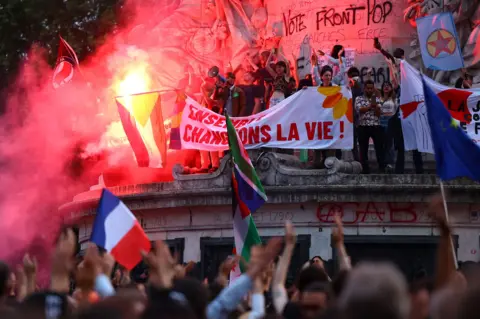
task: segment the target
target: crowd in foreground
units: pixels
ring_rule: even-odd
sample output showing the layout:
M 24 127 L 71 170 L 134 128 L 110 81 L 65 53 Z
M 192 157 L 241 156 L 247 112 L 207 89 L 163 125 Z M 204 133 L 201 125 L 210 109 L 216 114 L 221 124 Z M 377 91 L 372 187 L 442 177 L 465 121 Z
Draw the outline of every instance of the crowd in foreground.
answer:
M 40 290 L 36 285 L 37 266 L 34 258 L 26 255 L 21 266 L 17 269 L 15 282 L 7 264 L 0 263 L 1 318 L 71 318 L 100 319 L 161 318 L 185 319 L 249 318 L 360 319 L 459 319 L 478 318 L 478 309 L 480 294 L 480 271 L 475 267 L 458 270 L 452 249 L 450 228 L 441 214 L 435 214 L 441 235 L 438 247 L 435 278 L 418 278 L 408 285 L 404 277 L 393 264 L 360 262 L 352 267 L 343 240 L 343 229 L 339 215 L 336 220 L 336 227 L 332 232 L 332 240 L 339 258 L 339 270 L 333 278 L 329 277 L 320 258 L 315 258 L 301 268 L 293 285 L 287 289 L 285 285 L 288 267 L 294 251 L 296 236 L 292 224 L 286 224 L 284 238 L 273 238 L 264 246 L 255 246 L 251 249 L 249 263 L 237 258 L 229 258 L 222 263 L 216 279 L 211 282 L 201 282 L 188 276 L 188 267 L 178 264 L 165 243 L 158 241 L 151 252 L 141 252 L 149 273 L 147 282 L 143 285 L 112 274 L 115 262 L 110 254 L 101 254 L 96 246 L 89 246 L 82 261 L 76 263 L 75 254 L 76 240 L 72 229 L 65 230 L 58 240 L 52 261 L 50 286 L 45 290 Z M 245 272 L 233 282 L 229 282 L 229 273 L 237 262 L 242 263 Z M 443 212 L 443 203 L 441 197 L 436 197 L 431 201 L 430 212 Z M 74 277 L 74 287 L 70 284 Z

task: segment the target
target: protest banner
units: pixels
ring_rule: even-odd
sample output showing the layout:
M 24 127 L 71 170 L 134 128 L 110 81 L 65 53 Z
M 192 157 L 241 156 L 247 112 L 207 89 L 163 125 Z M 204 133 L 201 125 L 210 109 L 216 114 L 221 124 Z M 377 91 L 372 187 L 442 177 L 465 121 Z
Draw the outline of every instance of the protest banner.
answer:
M 332 86 L 315 88 L 311 87 L 300 91 L 279 103 L 275 107 L 254 115 L 246 117 L 231 118 L 233 123 L 243 143 L 247 149 L 266 147 L 293 149 L 353 149 L 353 116 L 351 92 L 347 87 Z M 203 107 L 191 98 L 187 98 L 180 128 L 182 149 L 195 149 L 209 151 L 219 151 L 228 149 L 228 140 L 225 120 L 224 116 L 217 114 Z
M 416 150 L 427 153 L 434 153 L 430 129 L 428 122 L 421 78 L 419 72 L 404 60 L 401 64 L 401 89 L 400 106 L 405 148 L 407 150 Z M 454 120 L 458 121 L 460 126 L 474 142 L 480 143 L 480 89 L 458 89 L 445 86 L 425 77 L 426 82 L 442 101 L 450 113 Z M 444 123 L 442 125 L 448 126 L 452 123 Z

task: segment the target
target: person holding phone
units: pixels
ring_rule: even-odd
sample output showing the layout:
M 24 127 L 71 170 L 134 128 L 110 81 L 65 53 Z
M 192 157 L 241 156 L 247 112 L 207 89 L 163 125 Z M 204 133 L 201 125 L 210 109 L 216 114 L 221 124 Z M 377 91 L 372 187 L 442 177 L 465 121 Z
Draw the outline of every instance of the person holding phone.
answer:
M 364 174 L 369 174 L 370 172 L 368 161 L 368 151 L 370 138 L 373 139 L 377 160 L 380 172 L 384 172 L 385 168 L 384 159 L 384 137 L 385 133 L 380 125 L 381 107 L 381 99 L 374 93 L 376 92 L 374 82 L 368 79 L 364 84 L 364 94 L 356 98 L 355 105 L 355 109 L 359 116 L 358 121 L 358 137 L 360 152 L 360 158 L 362 165 Z

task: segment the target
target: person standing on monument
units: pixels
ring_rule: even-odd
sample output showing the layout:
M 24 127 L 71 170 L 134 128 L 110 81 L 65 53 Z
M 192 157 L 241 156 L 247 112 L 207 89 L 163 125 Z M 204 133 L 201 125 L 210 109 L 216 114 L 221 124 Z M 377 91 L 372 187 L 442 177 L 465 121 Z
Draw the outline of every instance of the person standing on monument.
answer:
M 368 160 L 368 154 L 370 137 L 373 139 L 377 160 L 380 172 L 384 172 L 385 168 L 384 161 L 384 139 L 385 133 L 380 125 L 381 105 L 381 99 L 375 95 L 375 86 L 373 81 L 367 80 L 364 84 L 364 94 L 356 98 L 355 109 L 359 114 L 358 125 L 358 135 L 360 151 L 360 157 L 364 174 L 369 174 L 370 172 Z
M 334 156 L 341 160 L 342 156 L 342 151 L 338 149 L 336 150 L 315 150 L 314 155 L 314 168 L 320 169 L 325 167 L 325 162 L 326 158 L 330 156 Z M 330 66 L 326 65 L 322 67 L 320 73 L 321 81 L 319 86 L 324 87 L 337 86 L 332 81 L 333 74 L 333 70 Z
M 399 48 L 395 48 L 393 55 L 383 49 L 377 37 L 374 40 L 374 48 L 381 52 L 389 67 L 391 77 L 393 85 L 399 87 L 396 91 L 397 98 L 400 98 L 400 87 L 401 81 L 400 68 L 400 64 L 405 58 L 405 53 L 403 49 Z M 398 174 L 404 174 L 405 151 L 402 127 L 400 117 L 400 112 L 397 112 L 393 118 L 391 124 L 399 142 L 397 146 L 398 151 L 395 172 Z M 423 161 L 421 153 L 417 150 L 413 150 L 412 153 L 416 174 L 423 174 L 424 171 L 423 166 Z
M 291 84 L 290 67 L 288 61 L 288 59 L 284 58 L 285 61 L 278 61 L 275 65 L 275 70 L 271 67 L 270 62 L 274 55 L 276 49 L 272 49 L 272 51 L 268 59 L 265 67 L 274 79 L 273 82 L 273 93 L 270 99 L 270 107 L 273 107 L 285 99 L 288 93 L 290 82 Z

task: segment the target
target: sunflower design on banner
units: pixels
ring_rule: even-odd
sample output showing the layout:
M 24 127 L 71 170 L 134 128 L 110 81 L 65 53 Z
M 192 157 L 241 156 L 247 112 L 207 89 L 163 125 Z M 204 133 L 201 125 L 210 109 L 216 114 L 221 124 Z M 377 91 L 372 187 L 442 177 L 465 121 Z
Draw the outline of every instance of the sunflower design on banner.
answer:
M 350 123 L 353 123 L 353 110 L 352 99 L 347 99 L 342 93 L 342 88 L 339 86 L 333 86 L 329 87 L 318 87 L 318 92 L 326 97 L 323 103 L 322 108 L 333 108 L 333 119 L 339 119 L 345 116 Z

